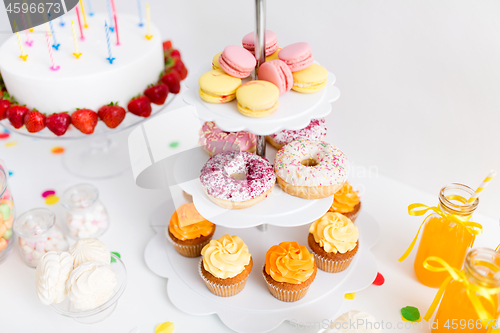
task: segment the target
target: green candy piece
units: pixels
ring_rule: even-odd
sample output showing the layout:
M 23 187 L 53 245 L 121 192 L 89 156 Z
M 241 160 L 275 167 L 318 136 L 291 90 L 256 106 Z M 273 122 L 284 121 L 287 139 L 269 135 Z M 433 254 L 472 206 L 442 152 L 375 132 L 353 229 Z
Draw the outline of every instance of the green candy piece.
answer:
M 11 210 L 9 206 L 6 204 L 1 204 L 0 207 L 0 214 L 2 215 L 3 219 L 4 220 L 5 220 L 9 219 L 11 214 Z
M 119 258 L 121 258 L 121 255 L 117 252 L 110 252 Z M 115 263 L 116 261 L 116 259 L 112 257 L 111 258 L 111 263 Z
M 411 322 L 414 322 L 419 320 L 420 318 L 420 313 L 418 309 L 414 307 L 410 306 L 407 306 L 401 309 L 401 314 L 403 318 Z
M 11 229 L 7 229 L 3 237 L 4 239 L 9 240 L 11 238 L 12 234 L 12 227 Z

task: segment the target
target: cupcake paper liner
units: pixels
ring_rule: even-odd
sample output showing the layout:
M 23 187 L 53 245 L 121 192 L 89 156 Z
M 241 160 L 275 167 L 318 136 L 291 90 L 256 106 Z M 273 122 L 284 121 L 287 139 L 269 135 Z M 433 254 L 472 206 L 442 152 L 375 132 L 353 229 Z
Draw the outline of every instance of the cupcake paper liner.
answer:
M 228 297 L 233 296 L 237 294 L 242 291 L 245 285 L 248 278 L 248 274 L 243 280 L 231 285 L 223 285 L 216 282 L 211 281 L 205 278 L 201 270 L 203 263 L 203 259 L 201 259 L 198 268 L 199 273 L 205 283 L 207 287 L 214 295 L 222 297 Z
M 284 302 L 294 302 L 299 300 L 303 298 L 306 294 L 308 290 L 310 285 L 298 290 L 286 290 L 270 283 L 268 279 L 264 273 L 264 265 L 262 270 L 263 276 L 267 284 L 269 290 L 272 295 L 277 299 Z
M 201 251 L 205 245 L 209 243 L 211 239 L 211 237 L 205 241 L 201 243 L 192 245 L 185 245 L 179 244 L 172 240 L 170 236 L 166 236 L 173 245 L 176 251 L 180 254 L 186 257 L 196 257 L 201 256 Z
M 336 273 L 341 272 L 348 268 L 354 257 L 353 255 L 352 257 L 342 260 L 337 260 L 331 259 L 318 255 L 317 254 L 313 252 L 318 269 L 319 269 L 326 272 L 332 273 Z

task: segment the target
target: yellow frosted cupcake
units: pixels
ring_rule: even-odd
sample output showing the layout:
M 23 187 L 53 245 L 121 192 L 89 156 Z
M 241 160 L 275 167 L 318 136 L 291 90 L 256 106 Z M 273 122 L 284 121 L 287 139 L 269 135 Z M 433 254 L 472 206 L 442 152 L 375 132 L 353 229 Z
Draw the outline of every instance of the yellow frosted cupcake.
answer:
M 354 223 L 359 213 L 361 206 L 360 198 L 358 191 L 354 191 L 352 186 L 346 181 L 338 192 L 336 192 L 334 196 L 334 200 L 329 210 L 329 211 L 341 213 L 351 220 Z
M 192 203 L 187 203 L 180 206 L 173 214 L 166 232 L 174 247 L 179 254 L 188 257 L 196 257 L 201 255 L 201 250 L 211 239 L 215 231 L 216 226 L 212 223 L 208 221 L 200 215 Z
M 253 261 L 247 246 L 239 236 L 231 236 L 227 234 L 216 240 L 211 240 L 202 250 L 202 260 L 200 261 L 199 272 L 207 287 L 211 292 L 217 296 L 226 297 L 233 296 L 242 291 L 253 266 Z
M 318 268 L 324 271 L 332 273 L 340 272 L 344 270 L 349 266 L 358 250 L 359 238 L 359 232 L 357 227 L 345 216 L 339 213 L 327 212 L 324 216 L 312 223 L 309 229 L 308 243 L 314 255 Z
M 315 263 L 313 254 L 308 251 L 306 247 L 295 242 L 283 242 L 278 245 L 273 246 L 266 252 L 265 265 L 263 268 L 263 274 L 268 286 L 270 293 L 279 300 L 287 302 L 293 302 L 299 300 L 305 296 L 317 273 L 317 268 Z

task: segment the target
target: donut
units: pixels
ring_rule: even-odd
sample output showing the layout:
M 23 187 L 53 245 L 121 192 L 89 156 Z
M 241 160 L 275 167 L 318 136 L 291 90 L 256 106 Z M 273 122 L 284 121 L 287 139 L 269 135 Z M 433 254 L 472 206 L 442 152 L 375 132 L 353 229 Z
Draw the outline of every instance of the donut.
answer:
M 291 142 L 279 150 L 276 156 L 274 168 L 276 173 L 277 180 L 283 191 L 291 195 L 307 199 L 318 199 L 327 197 L 332 195 L 341 188 L 347 177 L 347 160 L 344 154 L 339 150 L 328 143 L 323 141 L 312 141 L 306 139 Z
M 307 139 L 313 141 L 320 141 L 324 140 L 327 132 L 327 128 L 326 124 L 325 119 L 321 118 L 322 119 L 312 119 L 308 126 L 299 130 L 283 130 L 277 133 L 266 136 L 267 141 L 274 147 L 279 150 L 281 148 L 285 145 L 293 141 L 298 140 Z
M 271 192 L 274 186 L 276 179 L 271 163 L 266 159 L 254 154 L 247 152 L 225 152 L 212 156 L 201 169 L 200 181 L 208 197 L 216 204 L 221 207 L 228 209 L 240 209 L 249 207 L 265 199 Z
M 199 132 L 199 143 L 210 156 L 229 151 L 247 151 L 252 153 L 255 152 L 256 146 L 256 136 L 248 131 L 232 132 L 226 132 L 217 127 L 214 122 L 205 122 Z

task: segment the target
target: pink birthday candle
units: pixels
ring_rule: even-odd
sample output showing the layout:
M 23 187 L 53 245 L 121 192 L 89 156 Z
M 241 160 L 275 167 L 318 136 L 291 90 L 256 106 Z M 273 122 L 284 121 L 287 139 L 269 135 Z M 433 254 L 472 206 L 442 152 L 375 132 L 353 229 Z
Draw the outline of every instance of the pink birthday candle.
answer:
M 78 21 L 80 33 L 81 36 L 80 39 L 83 40 L 85 39 L 83 33 L 83 31 L 81 23 L 79 10 L 78 6 L 75 7 L 76 13 L 76 14 Z
M 116 45 L 120 45 L 119 38 L 118 26 L 117 22 L 117 18 L 116 14 L 113 14 L 114 21 L 115 25 L 116 38 L 117 42 L 116 40 Z
M 60 69 L 60 66 L 56 66 L 55 61 L 54 59 L 51 45 L 48 32 L 46 32 L 46 40 L 48 48 L 50 58 L 52 67 L 51 65 L 50 69 L 53 71 L 56 71 Z

